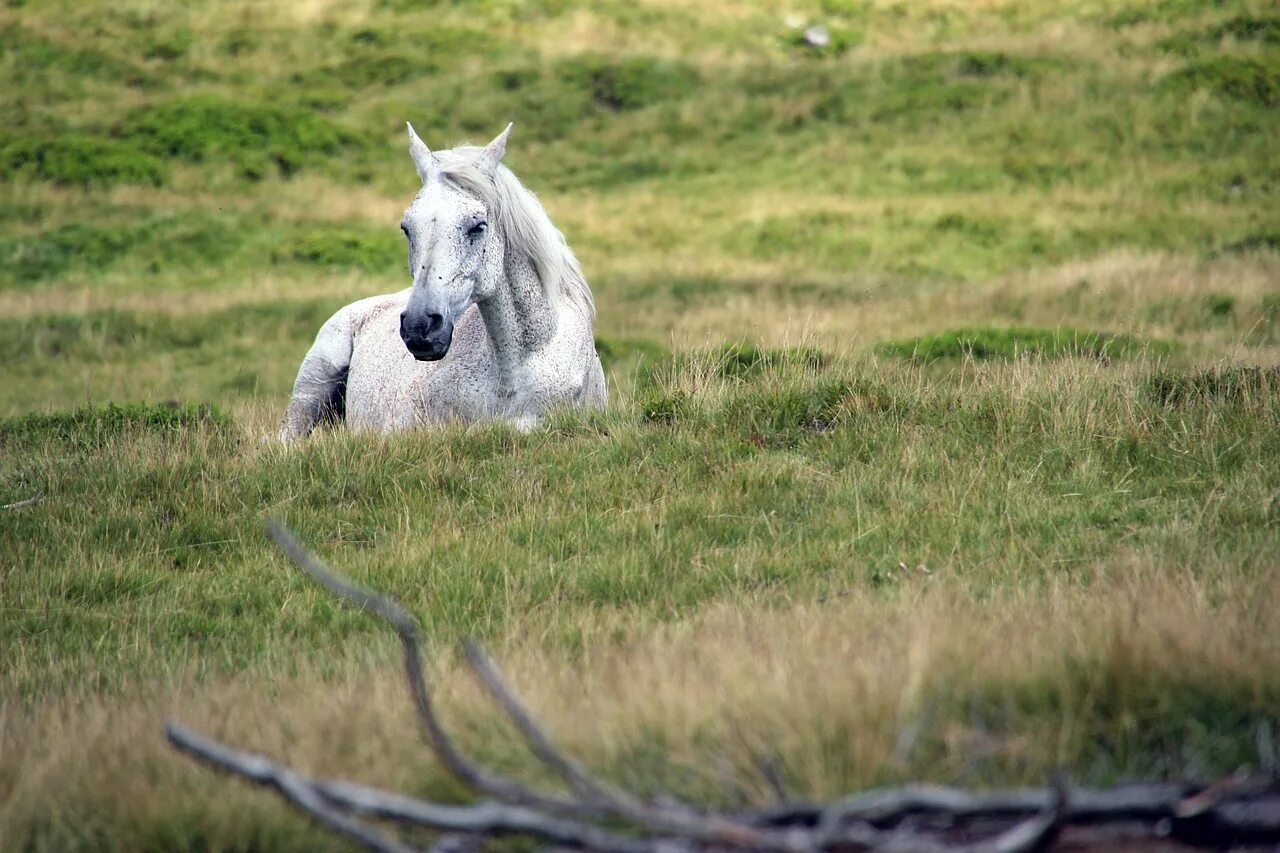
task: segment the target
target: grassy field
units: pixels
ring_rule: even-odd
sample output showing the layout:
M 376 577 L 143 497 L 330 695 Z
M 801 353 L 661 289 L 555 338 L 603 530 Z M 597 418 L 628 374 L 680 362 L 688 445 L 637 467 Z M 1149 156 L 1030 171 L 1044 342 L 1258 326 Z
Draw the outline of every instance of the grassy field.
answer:
M 172 757 L 159 731 L 167 716 L 313 770 L 452 799 L 462 794 L 418 746 L 386 630 L 320 594 L 267 545 L 262 521 L 279 516 L 333 564 L 410 605 L 432 637 L 441 702 L 466 743 L 504 768 L 534 774 L 455 657 L 459 637 L 485 638 L 547 723 L 594 768 L 640 791 L 670 790 L 722 804 L 769 801 L 768 765 L 798 798 L 911 779 L 971 785 L 1039 782 L 1059 767 L 1083 784 L 1277 766 L 1280 758 L 1280 16 L 1265 2 L 1082 2 L 545 0 L 193 2 L 15 0 L 0 16 L 0 506 L 0 845 L 25 850 L 304 850 L 332 844 L 274 800 Z M 432 147 L 487 139 L 515 120 L 507 162 L 538 194 L 580 257 L 598 302 L 597 338 L 613 392 L 609 409 L 525 436 L 492 427 L 377 438 L 330 431 L 289 452 L 269 443 L 297 367 L 321 321 L 348 300 L 405 286 L 397 220 L 416 188 L 402 129 L 409 118 Z M 816 52 L 799 35 L 813 21 L 830 27 L 833 46 Z

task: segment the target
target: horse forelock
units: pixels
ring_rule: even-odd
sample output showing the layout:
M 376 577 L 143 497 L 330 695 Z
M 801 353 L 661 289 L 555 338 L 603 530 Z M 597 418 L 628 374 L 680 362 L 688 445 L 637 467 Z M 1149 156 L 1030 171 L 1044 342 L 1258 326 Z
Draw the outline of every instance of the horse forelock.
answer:
M 436 154 L 440 177 L 482 202 L 489 211 L 492 223 L 504 241 L 506 254 L 525 260 L 536 272 L 548 301 L 554 306 L 563 298 L 594 316 L 593 297 L 580 265 L 561 232 L 553 224 L 539 201 L 506 166 L 499 165 L 493 177 L 479 164 L 480 147 L 461 146 Z

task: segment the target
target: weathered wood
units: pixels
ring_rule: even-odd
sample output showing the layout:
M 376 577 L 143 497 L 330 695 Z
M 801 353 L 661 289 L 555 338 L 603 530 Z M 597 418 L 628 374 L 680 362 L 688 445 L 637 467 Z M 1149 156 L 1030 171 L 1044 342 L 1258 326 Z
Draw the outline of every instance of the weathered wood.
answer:
M 392 626 L 401 640 L 407 684 L 430 750 L 454 776 L 487 800 L 464 806 L 433 803 L 346 782 L 314 779 L 264 757 L 234 750 L 171 722 L 165 730 L 173 746 L 213 767 L 270 788 L 325 827 L 379 853 L 417 850 L 375 830 L 366 819 L 439 832 L 432 853 L 468 853 L 492 838 L 526 836 L 552 849 L 595 853 L 729 853 L 746 850 L 773 853 L 848 853 L 878 851 L 1021 853 L 1034 850 L 1089 850 L 1270 849 L 1280 845 L 1280 780 L 1233 777 L 1209 786 L 1190 782 L 1137 784 L 1102 790 L 1071 789 L 1063 782 L 1041 789 L 978 792 L 924 785 L 869 791 L 826 804 L 793 804 L 739 813 L 704 811 L 676 801 L 646 801 L 610 785 L 564 754 L 511 690 L 497 665 L 481 646 L 468 642 L 464 649 L 472 670 L 517 729 L 531 752 L 567 784 L 569 796 L 540 792 L 473 762 L 453 741 L 438 719 L 426 675 L 417 621 L 397 602 L 356 585 L 311 555 L 283 525 L 271 521 L 268 532 L 294 564 L 335 595 L 368 611 Z

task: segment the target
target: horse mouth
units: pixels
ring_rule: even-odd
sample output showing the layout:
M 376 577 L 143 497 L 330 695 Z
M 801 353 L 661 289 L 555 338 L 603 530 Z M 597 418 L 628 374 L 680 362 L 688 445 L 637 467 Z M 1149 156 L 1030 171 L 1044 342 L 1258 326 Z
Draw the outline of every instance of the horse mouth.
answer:
M 437 361 L 445 357 L 451 346 L 453 334 L 452 325 L 446 328 L 437 330 L 432 333 L 425 333 L 401 330 L 401 339 L 409 353 L 418 361 Z
M 406 347 L 415 360 L 428 362 L 441 360 L 447 353 L 449 349 L 449 343 L 427 343 L 413 346 L 406 345 Z

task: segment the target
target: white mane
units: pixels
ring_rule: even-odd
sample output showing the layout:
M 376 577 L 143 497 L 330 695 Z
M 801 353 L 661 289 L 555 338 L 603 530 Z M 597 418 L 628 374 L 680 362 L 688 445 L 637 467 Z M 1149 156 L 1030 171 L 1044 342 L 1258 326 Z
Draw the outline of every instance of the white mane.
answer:
M 433 154 L 443 178 L 484 203 L 490 214 L 493 226 L 504 243 L 508 259 L 515 257 L 527 261 L 537 274 L 548 302 L 553 306 L 559 305 L 562 297 L 594 318 L 594 301 L 588 284 L 577 260 L 562 234 L 553 224 L 535 195 L 504 165 L 499 165 L 492 180 L 479 165 L 478 156 L 484 149 L 472 146 L 460 146 Z
M 594 301 L 577 259 L 536 198 L 500 161 L 511 125 L 486 148 L 465 146 L 433 154 L 409 127 L 411 157 L 425 185 L 441 180 L 450 188 L 448 212 L 475 218 L 477 203 L 485 206 L 489 234 L 485 246 L 501 239 L 503 258 L 488 257 L 483 274 L 502 278 L 493 285 L 508 290 L 502 298 L 478 304 L 476 291 L 480 282 L 460 277 L 453 268 L 417 277 L 412 288 L 351 302 L 324 323 L 299 369 L 291 401 L 280 430 L 281 441 L 297 441 L 326 420 L 341 419 L 351 428 L 390 431 L 433 425 L 503 421 L 524 432 L 534 428 L 553 410 L 599 408 L 607 402 L 606 381 L 594 343 Z M 448 251 L 478 265 L 482 248 L 453 232 Z M 444 288 L 445 273 L 463 288 Z M 410 265 L 424 263 L 420 252 Z

